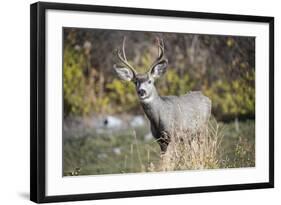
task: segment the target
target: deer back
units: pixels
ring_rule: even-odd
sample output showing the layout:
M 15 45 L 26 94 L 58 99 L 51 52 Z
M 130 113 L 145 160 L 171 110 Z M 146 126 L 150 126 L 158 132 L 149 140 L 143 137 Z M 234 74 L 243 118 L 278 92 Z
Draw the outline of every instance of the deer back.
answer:
M 206 125 L 211 114 L 211 102 L 209 98 L 205 96 L 200 92 L 189 92 L 188 94 L 177 97 L 178 96 L 167 96 L 161 97 L 162 101 L 158 105 L 158 112 L 154 111 L 154 115 L 152 121 L 155 121 L 154 125 L 156 130 L 162 131 L 171 132 L 175 129 L 178 129 L 191 131 L 195 131 Z

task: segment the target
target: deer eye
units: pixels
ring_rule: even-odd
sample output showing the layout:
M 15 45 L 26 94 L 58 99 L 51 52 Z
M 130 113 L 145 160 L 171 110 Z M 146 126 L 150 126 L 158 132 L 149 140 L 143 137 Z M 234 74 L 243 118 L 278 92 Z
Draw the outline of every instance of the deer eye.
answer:
M 151 80 L 149 80 L 148 83 L 151 84 Z

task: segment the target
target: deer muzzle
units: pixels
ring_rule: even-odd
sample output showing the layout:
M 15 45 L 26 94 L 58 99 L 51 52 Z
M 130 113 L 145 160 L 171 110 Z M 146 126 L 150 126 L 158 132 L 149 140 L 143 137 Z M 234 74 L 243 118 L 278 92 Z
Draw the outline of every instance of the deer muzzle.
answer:
M 139 91 L 138 89 L 138 95 L 142 98 L 144 98 L 146 95 L 146 91 L 144 89 L 140 89 Z

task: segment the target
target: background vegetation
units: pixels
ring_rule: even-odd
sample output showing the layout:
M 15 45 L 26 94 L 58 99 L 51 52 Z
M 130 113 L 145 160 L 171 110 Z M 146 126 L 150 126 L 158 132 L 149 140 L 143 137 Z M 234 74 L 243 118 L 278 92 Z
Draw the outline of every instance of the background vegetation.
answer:
M 160 95 L 180 95 L 192 90 L 201 90 L 213 101 L 213 115 L 218 119 L 224 120 L 236 117 L 253 117 L 255 112 L 255 39 L 252 37 L 220 36 L 189 34 L 158 33 L 144 32 L 80 29 L 66 28 L 64 32 L 64 109 L 65 117 L 72 115 L 91 115 L 96 113 L 105 114 L 115 114 L 127 112 L 134 114 L 140 112 L 137 96 L 133 84 L 120 81 L 116 76 L 113 70 L 113 64 L 118 63 L 116 57 L 113 53 L 116 48 L 120 48 L 123 36 L 127 36 L 126 47 L 127 58 L 139 72 L 146 72 L 158 54 L 154 41 L 156 36 L 160 36 L 165 41 L 165 55 L 169 61 L 168 71 L 163 78 L 158 81 L 156 85 Z
M 200 90 L 212 100 L 212 114 L 218 123 L 222 143 L 213 145 L 215 149 L 212 155 L 212 163 L 209 162 L 210 153 L 203 153 L 202 149 L 198 151 L 206 162 L 203 168 L 219 168 L 250 167 L 255 166 L 255 43 L 254 37 L 164 33 L 88 29 L 65 28 L 64 33 L 63 59 L 64 115 L 64 157 L 64 175 L 122 173 L 152 171 L 157 171 L 161 162 L 159 146 L 153 139 L 147 137 L 150 128 L 146 124 L 138 128 L 129 128 L 125 130 L 105 130 L 101 132 L 95 128 L 87 125 L 92 119 L 97 119 L 101 116 L 117 116 L 123 119 L 125 114 L 130 116 L 143 115 L 133 84 L 119 80 L 113 71 L 113 64 L 119 63 L 113 51 L 121 47 L 123 37 L 127 36 L 126 47 L 126 52 L 129 62 L 140 72 L 146 72 L 157 55 L 155 37 L 162 37 L 165 43 L 165 55 L 169 62 L 168 70 L 164 76 L 155 83 L 160 95 L 180 95 L 190 91 Z M 199 167 L 194 165 L 186 167 L 184 169 L 195 169 Z M 211 140 L 218 141 L 217 131 Z M 185 156 L 191 160 L 191 156 Z

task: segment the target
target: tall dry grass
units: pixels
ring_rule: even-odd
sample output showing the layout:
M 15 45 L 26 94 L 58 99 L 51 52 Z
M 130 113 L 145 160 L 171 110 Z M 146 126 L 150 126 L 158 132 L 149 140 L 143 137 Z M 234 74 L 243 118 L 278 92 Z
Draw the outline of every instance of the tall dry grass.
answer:
M 218 151 L 219 151 L 220 145 L 223 138 L 223 134 L 222 130 L 220 126 L 215 120 L 211 120 L 200 132 L 194 133 L 189 132 L 182 129 L 174 129 L 174 131 L 171 135 L 171 140 L 165 153 L 161 155 L 160 159 L 158 164 L 150 163 L 148 170 L 153 172 L 160 171 L 190 170 L 219 168 L 221 163 Z

